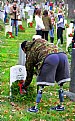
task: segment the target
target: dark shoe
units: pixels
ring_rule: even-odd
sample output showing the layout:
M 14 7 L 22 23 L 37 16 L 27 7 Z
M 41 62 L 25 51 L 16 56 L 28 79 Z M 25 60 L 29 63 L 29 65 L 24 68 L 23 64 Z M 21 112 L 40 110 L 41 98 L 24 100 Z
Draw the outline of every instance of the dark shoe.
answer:
M 63 106 L 59 105 L 58 106 L 52 107 L 51 106 L 50 110 L 62 111 L 65 109 Z
M 34 106 L 30 108 L 29 107 L 28 112 L 36 112 L 34 113 L 38 112 L 38 108 L 37 108 Z

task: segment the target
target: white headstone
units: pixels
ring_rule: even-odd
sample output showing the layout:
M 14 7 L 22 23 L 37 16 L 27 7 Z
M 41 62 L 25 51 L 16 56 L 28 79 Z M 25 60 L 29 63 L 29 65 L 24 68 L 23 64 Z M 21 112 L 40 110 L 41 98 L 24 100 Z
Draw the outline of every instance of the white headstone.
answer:
M 72 28 L 67 28 L 66 31 L 66 40 L 67 38 L 66 47 L 66 52 L 69 46 L 72 41 L 72 38 L 74 37 L 69 37 L 69 34 L 72 33 Z
M 67 20 L 65 19 L 64 21 L 64 25 L 67 24 Z
M 28 16 L 33 15 L 34 11 L 34 9 L 30 9 L 29 11 L 28 9 Z
M 0 19 L 4 21 L 4 11 L 2 10 L 0 10 Z
M 21 48 L 21 42 L 19 45 L 19 65 L 21 65 L 25 66 L 26 60 L 26 55 Z
M 24 80 L 25 82 L 27 74 L 25 66 L 19 65 L 15 65 L 17 66 L 12 66 L 10 69 L 10 97 L 11 95 L 11 87 L 12 83 L 18 80 Z
M 27 19 L 27 26 L 28 28 L 28 23 L 32 22 L 33 20 L 33 14 L 32 16 L 31 14 L 29 19 Z
M 69 26 L 71 28 L 73 28 L 73 23 L 70 23 Z
M 12 26 L 8 25 L 5 25 L 5 37 L 7 32 L 12 32 Z

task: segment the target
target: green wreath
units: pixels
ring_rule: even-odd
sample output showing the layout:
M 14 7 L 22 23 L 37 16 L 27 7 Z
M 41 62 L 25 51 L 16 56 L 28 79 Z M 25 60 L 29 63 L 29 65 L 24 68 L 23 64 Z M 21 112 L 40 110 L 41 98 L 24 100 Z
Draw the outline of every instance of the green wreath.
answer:
M 68 48 L 68 51 L 71 56 L 72 50 L 72 43 L 71 43 Z
M 26 102 L 31 101 L 31 102 L 35 101 L 36 94 L 35 90 L 36 92 L 35 87 L 33 84 L 32 86 L 30 85 L 27 89 L 27 93 L 25 94 L 20 94 L 20 89 L 18 85 L 20 82 L 20 80 L 16 80 L 18 81 L 13 82 L 11 88 L 11 100 L 12 100 L 16 102 L 24 102 L 22 101 Z

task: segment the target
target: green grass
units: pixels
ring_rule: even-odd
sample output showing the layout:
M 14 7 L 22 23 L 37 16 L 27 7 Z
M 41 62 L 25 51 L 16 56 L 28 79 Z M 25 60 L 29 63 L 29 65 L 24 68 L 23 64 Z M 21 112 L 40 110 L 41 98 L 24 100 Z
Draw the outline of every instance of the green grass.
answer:
M 35 33 L 35 23 L 33 27 L 34 28 L 28 28 L 26 27 L 26 23 L 27 22 L 23 21 L 23 25 L 25 28 L 25 32 L 20 32 L 18 33 L 18 37 L 16 37 L 13 39 L 6 39 L 4 35 L 4 31 L 0 31 L 0 96 L 0 121 L 75 121 L 75 103 L 71 101 L 70 100 L 69 98 L 65 97 L 64 102 L 65 110 L 63 111 L 57 112 L 59 111 L 50 111 L 50 107 L 59 104 L 58 93 L 59 87 L 56 83 L 54 87 L 45 87 L 43 94 L 42 99 L 39 105 L 39 112 L 35 114 L 36 113 L 28 113 L 27 111 L 28 107 L 30 107 L 34 105 L 35 104 L 36 94 L 36 79 L 35 75 L 31 84 L 32 87 L 34 87 L 32 92 L 31 93 L 31 97 L 27 98 L 26 98 L 22 101 L 21 101 L 13 102 L 14 101 L 13 100 L 9 98 L 10 88 L 9 84 L 10 82 L 10 67 L 15 65 L 18 64 L 19 50 L 19 43 L 20 43 L 25 40 L 32 40 L 32 37 Z M 64 44 L 62 48 L 65 52 L 66 39 L 65 32 L 64 33 Z M 63 88 L 65 89 L 63 90 L 68 90 L 69 88 L 69 83 L 65 83 Z M 70 55 L 67 52 L 69 60 L 70 62 L 71 60 Z M 55 35 L 55 44 L 56 42 L 56 33 Z M 13 105 L 12 106 L 12 101 L 13 103 Z M 2 23 L 1 20 L 0 23 Z

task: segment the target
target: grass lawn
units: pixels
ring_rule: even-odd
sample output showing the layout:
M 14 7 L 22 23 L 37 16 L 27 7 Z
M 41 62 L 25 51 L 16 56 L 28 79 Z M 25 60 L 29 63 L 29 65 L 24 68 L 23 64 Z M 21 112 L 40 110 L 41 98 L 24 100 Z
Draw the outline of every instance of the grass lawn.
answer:
M 19 43 L 20 43 L 25 40 L 32 40 L 32 37 L 35 33 L 35 26 L 34 24 L 33 28 L 28 28 L 26 27 L 26 23 L 27 22 L 23 21 L 23 25 L 25 28 L 25 32 L 19 32 L 17 37 L 16 37 L 12 39 L 10 38 L 6 39 L 5 36 L 4 31 L 0 31 L 0 121 L 75 121 L 75 102 L 70 101 L 70 99 L 65 96 L 64 103 L 65 110 L 63 111 L 57 112 L 59 111 L 51 111 L 50 108 L 52 106 L 54 106 L 60 103 L 59 102 L 58 93 L 59 87 L 56 83 L 54 87 L 45 87 L 43 93 L 42 99 L 40 104 L 39 105 L 39 112 L 37 113 L 31 113 L 27 112 L 28 107 L 30 107 L 34 105 L 35 104 L 36 92 L 36 79 L 35 75 L 31 84 L 32 88 L 33 86 L 33 90 L 31 93 L 30 97 L 25 100 L 21 101 L 17 100 L 17 102 L 15 102 L 9 98 L 9 92 L 10 88 L 9 84 L 10 78 L 10 67 L 18 64 L 19 48 Z M 61 49 L 65 50 L 66 40 L 65 31 L 64 34 L 64 44 L 62 48 Z M 68 90 L 69 88 L 69 83 L 67 83 L 63 85 L 64 90 Z M 70 55 L 67 53 L 68 54 L 69 62 L 71 61 L 70 59 Z M 2 22 L 0 20 L 0 24 L 4 26 Z M 56 42 L 56 34 L 55 36 L 55 44 Z

